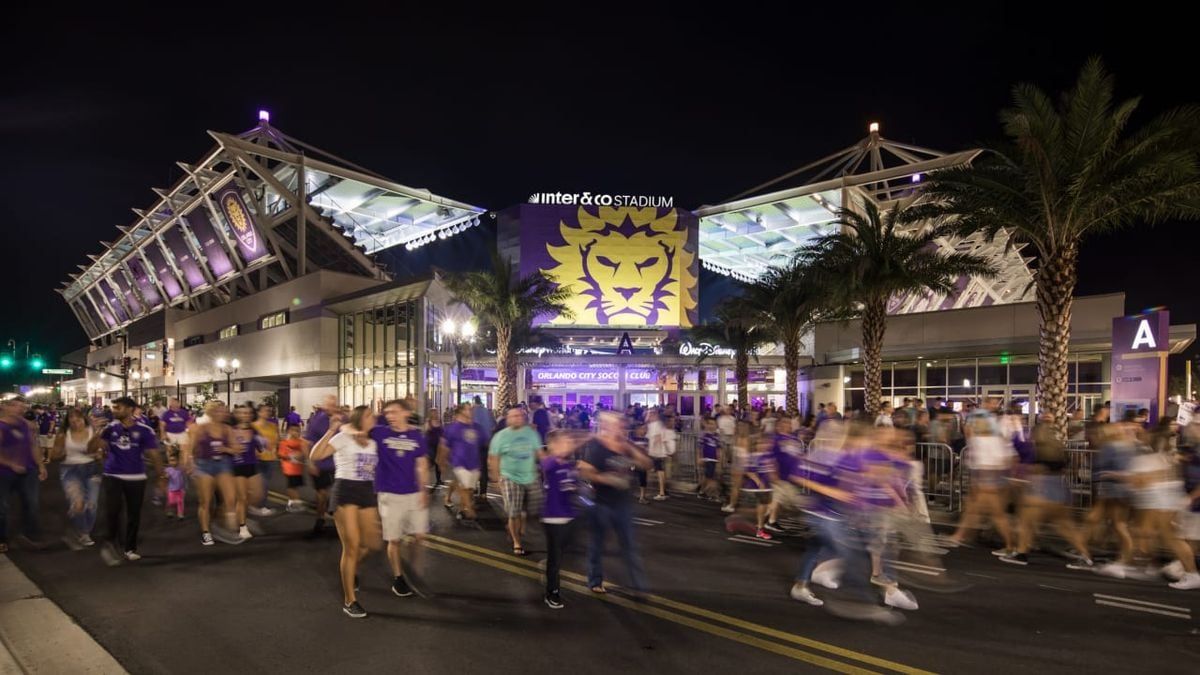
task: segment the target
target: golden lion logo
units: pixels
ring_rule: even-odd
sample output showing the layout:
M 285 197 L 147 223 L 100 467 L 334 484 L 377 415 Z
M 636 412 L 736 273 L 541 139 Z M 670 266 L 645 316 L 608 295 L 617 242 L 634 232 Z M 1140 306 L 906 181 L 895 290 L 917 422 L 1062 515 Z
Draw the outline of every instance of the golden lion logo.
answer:
M 239 196 L 234 191 L 227 191 L 220 199 L 221 207 L 238 240 L 245 248 L 251 251 L 257 249 L 257 239 L 255 231 L 252 226 L 246 209 Z
M 695 292 L 698 281 L 695 271 L 696 253 L 689 249 L 687 225 L 674 209 L 660 213 L 657 208 L 599 207 L 595 214 L 580 206 L 575 223 L 559 222 L 562 245 L 546 244 L 548 253 L 557 265 L 541 272 L 573 293 L 567 304 L 574 314 L 574 320 L 556 318 L 550 323 L 561 324 L 640 326 L 692 326 L 690 316 L 697 307 Z

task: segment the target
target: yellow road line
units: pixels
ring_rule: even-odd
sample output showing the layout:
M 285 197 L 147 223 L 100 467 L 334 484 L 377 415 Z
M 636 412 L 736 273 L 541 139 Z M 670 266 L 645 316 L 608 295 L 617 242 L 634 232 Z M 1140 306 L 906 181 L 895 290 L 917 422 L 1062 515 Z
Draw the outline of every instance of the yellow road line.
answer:
M 931 672 L 827 643 L 747 621 L 710 610 L 656 595 L 650 594 L 648 598 L 657 604 L 745 630 L 874 666 L 909 675 L 934 675 Z M 429 534 L 427 539 L 463 548 L 511 563 L 515 563 L 538 570 L 538 564 L 525 558 L 514 556 L 498 551 L 435 535 Z M 564 570 L 559 573 L 561 577 L 581 582 L 586 585 L 587 579 L 582 575 Z M 606 587 L 622 588 L 617 585 L 605 582 Z M 533 574 L 532 578 L 540 578 L 540 572 Z M 589 591 L 585 588 L 589 595 L 599 596 Z M 647 607 L 639 604 L 638 608 Z
M 561 587 L 575 592 L 704 632 L 837 672 L 859 675 L 878 675 L 876 672 L 759 638 L 646 604 L 612 594 L 594 594 L 585 586 L 565 581 Z M 538 572 L 465 551 L 435 542 L 426 542 L 429 549 L 475 562 L 535 580 L 540 580 L 541 576 Z

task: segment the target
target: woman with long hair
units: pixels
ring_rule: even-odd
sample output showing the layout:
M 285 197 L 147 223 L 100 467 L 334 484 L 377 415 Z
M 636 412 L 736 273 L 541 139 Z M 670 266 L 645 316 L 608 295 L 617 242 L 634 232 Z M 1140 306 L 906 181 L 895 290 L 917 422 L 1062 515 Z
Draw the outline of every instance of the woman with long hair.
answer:
M 211 506 L 214 492 L 219 489 L 226 528 L 232 530 L 235 524 L 236 489 L 232 472 L 232 456 L 242 451 L 228 423 L 229 413 L 224 403 L 219 401 L 211 401 L 205 407 L 205 423 L 192 426 L 189 430 L 189 440 L 182 449 L 185 469 L 191 474 L 196 484 L 198 501 L 198 518 L 202 534 L 202 545 L 211 546 L 215 542 L 211 533 Z M 238 539 L 231 534 L 221 538 L 225 543 L 240 543 Z
M 1151 564 L 1158 548 L 1168 551 L 1182 564 L 1183 576 L 1169 586 L 1182 590 L 1200 589 L 1200 575 L 1191 549 L 1176 530 L 1175 519 L 1186 494 L 1174 460 L 1175 420 L 1163 417 L 1149 436 L 1150 444 L 1142 447 L 1142 452 L 1131 460 L 1127 481 L 1133 485 L 1133 503 L 1139 552 L 1149 561 L 1147 571 L 1148 575 L 1157 575 L 1158 569 Z
M 745 470 L 753 443 L 751 422 L 738 422 L 732 445 L 730 467 L 731 472 L 730 495 L 730 501 L 722 508 L 722 512 L 731 513 L 735 511 L 739 498 Z
M 962 545 L 966 543 L 967 530 L 977 527 L 976 520 L 982 517 L 988 517 L 1003 540 L 1003 548 L 997 551 L 997 555 L 1006 555 L 1014 551 L 1014 543 L 1006 509 L 1009 497 L 1007 481 L 1016 457 L 1015 452 L 1007 440 L 1000 433 L 998 426 L 985 416 L 981 415 L 970 419 L 967 429 L 966 450 L 966 462 L 970 471 L 970 488 L 965 509 L 955 533 L 946 541 L 952 545 Z
M 258 470 L 258 455 L 266 446 L 266 442 L 253 426 L 255 414 L 251 406 L 240 406 L 234 410 L 235 422 L 232 434 L 240 452 L 232 456 L 234 484 L 236 496 L 235 510 L 238 527 L 238 537 L 243 540 L 251 539 L 252 534 L 248 528 L 246 516 L 248 505 L 260 503 L 263 493 L 262 482 Z
M 350 415 L 348 424 L 344 424 L 340 413 L 332 416 L 328 430 L 312 449 L 311 460 L 318 461 L 332 456 L 335 464 L 332 498 L 335 509 L 334 518 L 342 549 L 339 565 L 340 577 L 344 596 L 343 613 L 352 618 L 363 618 L 368 616 L 356 599 L 357 571 L 360 562 L 369 552 L 382 550 L 381 525 L 374 482 L 378 460 L 377 443 L 368 435 L 375 425 L 376 416 L 368 406 L 357 406 Z
M 59 473 L 62 486 L 68 502 L 68 516 L 72 529 L 63 539 L 72 549 L 95 544 L 90 535 L 95 523 L 101 482 L 101 476 L 95 455 L 87 449 L 94 432 L 84 412 L 76 407 L 67 410 L 66 423 L 55 438 L 51 458 L 60 460 Z M 98 417 L 95 424 L 102 425 L 104 420 Z

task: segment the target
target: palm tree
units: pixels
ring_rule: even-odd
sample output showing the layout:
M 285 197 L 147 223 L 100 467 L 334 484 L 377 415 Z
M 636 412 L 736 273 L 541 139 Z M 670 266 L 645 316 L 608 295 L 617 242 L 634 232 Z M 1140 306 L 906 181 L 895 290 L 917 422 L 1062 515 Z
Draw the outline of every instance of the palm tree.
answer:
M 495 333 L 497 373 L 497 405 L 501 410 L 517 404 L 517 352 L 522 345 L 520 341 L 537 334 L 532 325 L 536 317 L 555 314 L 572 316 L 565 303 L 570 293 L 539 272 L 524 276 L 519 275 L 511 260 L 501 256 L 498 249 L 492 248 L 492 270 L 467 272 L 450 276 L 445 281 L 456 302 L 466 305 L 481 321 L 491 326 Z
M 918 208 L 928 217 L 950 217 L 961 233 L 982 233 L 990 238 L 1007 231 L 1013 243 L 1030 245 L 1036 253 L 1036 302 L 1040 320 L 1038 390 L 1041 410 L 1054 418 L 1058 433 L 1065 435 L 1067 422 L 1068 350 L 1072 304 L 1080 245 L 1085 236 L 1176 218 L 1200 217 L 1200 108 L 1193 106 L 1169 110 L 1135 131 L 1127 129 L 1141 99 L 1114 100 L 1114 81 L 1097 57 L 1085 63 L 1074 87 L 1056 100 L 1029 83 L 1014 87 L 1013 106 L 999 115 L 1007 142 L 969 165 L 930 173 L 925 189 L 927 203 Z
M 770 325 L 783 347 L 784 362 L 787 375 L 785 406 L 787 410 L 799 410 L 798 383 L 802 334 L 821 318 L 820 296 L 814 292 L 816 287 L 807 279 L 806 268 L 794 259 L 784 264 L 770 266 L 758 280 L 748 288 L 742 299 L 748 310 L 760 314 L 762 325 Z
M 778 336 L 770 321 L 765 321 L 762 313 L 751 308 L 739 297 L 734 297 L 723 302 L 716 312 L 716 321 L 692 328 L 689 333 L 693 340 L 702 344 L 719 344 L 734 351 L 735 373 L 739 406 L 745 408 L 748 404 L 749 359 L 756 354 L 761 345 L 774 342 Z M 699 365 L 711 354 L 711 347 L 701 353 L 697 360 Z
M 861 316 L 866 413 L 872 418 L 878 413 L 882 392 L 882 350 L 886 329 L 888 301 L 896 296 L 928 292 L 951 293 L 956 280 L 962 275 L 987 276 L 994 274 L 992 266 L 983 258 L 967 253 L 942 253 L 935 241 L 948 233 L 946 228 L 914 225 L 911 215 L 899 204 L 882 214 L 872 200 L 866 200 L 861 213 L 843 208 L 838 213 L 839 231 L 821 236 L 797 252 L 796 262 L 806 268 L 810 280 L 831 306 L 845 308 Z

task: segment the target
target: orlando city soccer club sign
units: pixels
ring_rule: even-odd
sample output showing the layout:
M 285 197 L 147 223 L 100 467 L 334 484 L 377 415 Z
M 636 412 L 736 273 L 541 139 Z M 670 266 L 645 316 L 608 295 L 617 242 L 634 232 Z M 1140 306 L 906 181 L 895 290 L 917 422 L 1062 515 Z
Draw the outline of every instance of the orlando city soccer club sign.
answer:
M 550 203 L 519 205 L 520 271 L 525 275 L 540 271 L 570 292 L 567 304 L 573 316 L 540 317 L 540 323 L 554 325 L 625 327 L 691 327 L 698 319 L 698 220 L 686 210 L 653 206 L 601 206 L 580 204 L 581 199 L 555 199 Z
M 266 255 L 267 251 L 255 226 L 250 212 L 236 187 L 228 187 L 217 194 L 217 203 L 237 242 L 239 251 L 246 262 L 252 262 Z

